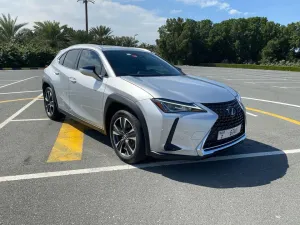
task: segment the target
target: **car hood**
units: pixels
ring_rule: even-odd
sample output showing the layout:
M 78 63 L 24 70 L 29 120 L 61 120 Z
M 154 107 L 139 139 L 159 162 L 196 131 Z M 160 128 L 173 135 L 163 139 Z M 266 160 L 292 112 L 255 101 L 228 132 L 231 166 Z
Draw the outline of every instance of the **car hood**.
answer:
M 195 76 L 187 75 L 181 76 L 147 76 L 143 77 L 131 76 L 125 76 L 121 78 L 141 88 L 147 92 L 155 98 L 162 98 L 184 102 L 205 103 L 211 103 L 231 101 L 235 98 L 236 93 L 234 90 L 223 84 L 213 81 Z

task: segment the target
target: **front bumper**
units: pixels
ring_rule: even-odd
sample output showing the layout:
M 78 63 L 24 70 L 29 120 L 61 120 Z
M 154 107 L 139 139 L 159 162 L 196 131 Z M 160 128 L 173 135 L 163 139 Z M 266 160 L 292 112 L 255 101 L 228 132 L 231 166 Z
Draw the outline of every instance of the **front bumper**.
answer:
M 216 137 L 209 134 L 216 134 L 215 126 L 219 124 L 219 115 L 204 105 L 199 104 L 202 108 L 206 109 L 207 113 L 179 113 L 169 114 L 161 112 L 152 102 L 151 100 L 143 100 L 138 103 L 145 117 L 147 123 L 149 136 L 150 148 L 151 155 L 156 156 L 188 156 L 197 158 L 209 156 L 215 153 L 239 143 L 246 138 L 245 128 L 246 124 L 246 116 L 243 108 L 244 122 L 243 120 L 243 129 L 239 135 L 235 138 L 234 137 L 219 143 L 216 140 L 216 145 L 212 146 L 206 144 Z M 237 126 L 233 124 L 231 127 L 230 121 L 228 121 L 228 129 Z M 224 127 L 224 123 L 220 125 Z
M 206 140 L 207 139 L 204 139 L 197 149 L 198 155 L 200 156 L 204 156 L 211 155 L 215 153 L 233 146 L 241 142 L 246 139 L 246 133 L 243 134 L 243 135 L 237 138 L 232 141 L 230 141 L 226 143 L 215 147 L 210 149 L 203 149 L 204 144 Z M 207 136 L 209 135 L 208 133 Z

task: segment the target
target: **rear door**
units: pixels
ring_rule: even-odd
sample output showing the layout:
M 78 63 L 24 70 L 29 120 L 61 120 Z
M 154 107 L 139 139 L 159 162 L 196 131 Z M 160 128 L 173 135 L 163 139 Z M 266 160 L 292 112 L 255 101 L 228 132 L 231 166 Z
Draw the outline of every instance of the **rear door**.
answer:
M 103 112 L 103 95 L 105 88 L 105 84 L 108 78 L 100 78 L 100 75 L 105 75 L 105 70 L 102 63 L 99 55 L 96 51 L 88 49 L 83 49 L 79 59 L 76 73 L 73 73 L 70 79 L 70 105 L 72 112 L 75 116 L 80 118 L 85 121 L 100 128 L 103 128 L 102 120 Z M 95 66 L 96 70 L 96 74 L 99 75 L 99 79 L 94 78 L 83 74 L 79 71 L 79 69 L 87 66 Z
M 57 76 L 58 80 L 57 84 L 55 86 L 56 95 L 59 107 L 61 109 L 67 112 L 70 112 L 70 99 L 69 84 L 69 80 L 73 75 L 73 74 L 77 72 L 76 69 L 79 54 L 81 50 L 77 49 L 72 49 L 74 50 L 70 50 L 61 56 L 58 61 L 54 67 L 54 75 Z

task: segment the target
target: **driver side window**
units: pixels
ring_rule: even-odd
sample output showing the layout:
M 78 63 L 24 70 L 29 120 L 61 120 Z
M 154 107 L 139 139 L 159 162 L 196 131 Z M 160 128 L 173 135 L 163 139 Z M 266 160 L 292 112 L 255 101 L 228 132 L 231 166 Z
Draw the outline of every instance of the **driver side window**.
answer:
M 78 69 L 83 67 L 90 66 L 95 66 L 95 71 L 97 74 L 98 75 L 105 75 L 105 70 L 101 61 L 98 55 L 95 51 L 89 50 L 84 49 L 81 54 L 78 64 Z

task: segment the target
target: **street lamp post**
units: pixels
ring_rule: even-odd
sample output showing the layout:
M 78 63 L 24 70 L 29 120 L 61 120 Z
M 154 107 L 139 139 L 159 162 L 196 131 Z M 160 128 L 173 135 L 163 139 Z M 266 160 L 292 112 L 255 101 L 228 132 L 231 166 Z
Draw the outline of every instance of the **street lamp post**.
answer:
M 77 2 L 83 2 L 85 5 L 85 18 L 86 22 L 85 20 L 86 24 L 86 31 L 88 34 L 89 29 L 88 28 L 88 3 L 93 3 L 94 5 L 95 1 L 93 0 L 77 0 Z
M 134 35 L 134 40 L 137 38 L 135 37 L 139 35 L 137 34 Z

